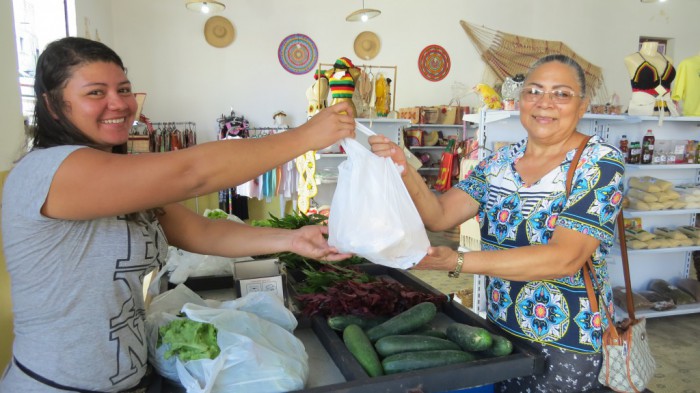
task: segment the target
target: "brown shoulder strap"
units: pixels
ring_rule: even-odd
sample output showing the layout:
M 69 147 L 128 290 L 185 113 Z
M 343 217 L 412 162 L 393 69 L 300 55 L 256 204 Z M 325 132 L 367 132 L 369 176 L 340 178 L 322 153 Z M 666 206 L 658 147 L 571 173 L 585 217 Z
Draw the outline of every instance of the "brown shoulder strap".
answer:
M 634 309 L 629 272 L 626 243 L 624 230 L 623 213 L 621 209 L 617 217 L 617 230 L 620 242 L 621 254 L 625 279 L 626 295 L 628 315 L 631 319 L 635 319 L 634 313 Z M 591 275 L 596 282 L 596 286 L 600 287 L 597 282 L 591 258 L 589 257 L 583 268 L 583 276 L 588 297 L 591 304 L 591 309 L 594 313 L 599 311 L 597 299 L 591 279 Z M 565 188 L 567 197 L 570 195 L 573 179 L 580 157 L 590 138 L 590 136 L 583 140 L 571 162 L 567 175 Z M 611 316 L 606 308 L 604 308 L 609 320 L 612 321 Z
M 570 194 L 572 186 L 573 177 L 576 169 L 578 165 L 579 160 L 587 144 L 591 137 L 592 136 L 587 136 L 581 143 L 577 149 L 575 154 L 571 161 L 569 169 L 567 175 L 565 186 L 565 190 L 567 198 Z

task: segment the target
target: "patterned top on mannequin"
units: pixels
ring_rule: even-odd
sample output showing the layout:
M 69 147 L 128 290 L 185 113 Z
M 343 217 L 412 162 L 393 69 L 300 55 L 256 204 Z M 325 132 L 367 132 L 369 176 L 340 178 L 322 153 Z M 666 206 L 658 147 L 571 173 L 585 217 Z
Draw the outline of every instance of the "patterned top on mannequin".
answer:
M 355 73 L 354 70 L 360 71 L 354 65 L 351 60 L 345 57 L 341 57 L 334 63 L 334 67 L 330 70 L 325 72 L 330 82 L 330 89 L 333 98 L 352 98 L 355 88 L 355 82 L 360 72 Z M 343 74 L 342 71 L 346 71 Z
M 669 60 L 666 63 L 666 67 L 660 75 L 659 72 L 640 52 L 636 52 L 643 61 L 638 66 L 631 80 L 631 84 L 633 92 L 641 91 L 655 96 L 659 95 L 655 88 L 660 85 L 668 91 L 670 91 L 672 83 L 676 75 L 676 70 Z
M 355 83 L 360 73 L 360 69 L 354 66 L 351 60 L 345 57 L 340 57 L 334 64 L 333 68 L 325 72 L 326 76 L 329 80 L 332 99 L 331 105 L 346 100 L 353 104 L 352 107 L 354 116 L 357 116 L 357 112 L 353 102 L 352 101 L 352 97 L 355 90 Z
M 660 115 L 665 112 L 673 116 L 679 115 L 670 97 L 671 84 L 677 75 L 671 59 L 658 51 L 658 42 L 651 41 L 642 43 L 640 50 L 623 58 L 631 80 L 632 94 L 628 109 L 628 114 L 641 115 L 653 115 L 656 111 Z

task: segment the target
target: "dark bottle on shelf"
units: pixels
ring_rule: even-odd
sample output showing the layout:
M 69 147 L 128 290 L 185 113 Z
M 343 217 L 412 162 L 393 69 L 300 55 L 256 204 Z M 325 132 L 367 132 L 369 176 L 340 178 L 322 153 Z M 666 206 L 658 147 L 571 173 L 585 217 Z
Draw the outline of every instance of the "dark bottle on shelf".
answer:
M 626 135 L 622 135 L 622 136 L 619 143 L 619 148 L 622 154 L 625 163 L 628 163 L 629 159 L 628 157 L 629 153 L 629 143 L 627 138 Z
M 651 129 L 648 129 L 642 141 L 641 164 L 651 164 L 653 156 L 654 150 L 655 138 L 653 134 Z
M 628 163 L 631 164 L 638 164 L 640 163 L 641 151 L 641 147 L 639 142 L 632 142 L 630 146 Z

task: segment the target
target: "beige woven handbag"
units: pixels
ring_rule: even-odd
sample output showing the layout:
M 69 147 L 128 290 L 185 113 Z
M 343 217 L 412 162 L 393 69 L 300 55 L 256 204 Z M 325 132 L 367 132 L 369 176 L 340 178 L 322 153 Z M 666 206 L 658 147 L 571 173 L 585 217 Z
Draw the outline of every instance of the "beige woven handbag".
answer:
M 610 324 L 603 334 L 602 345 L 603 363 L 598 378 L 600 383 L 617 392 L 636 393 L 644 391 L 646 386 L 653 377 L 656 365 L 648 343 L 645 318 L 635 318 L 625 237 L 623 213 L 621 209 L 616 221 L 625 281 L 627 310 L 629 317 L 614 325 L 610 312 L 607 307 L 603 308 Z M 597 298 L 599 294 L 595 291 L 592 280 L 595 280 L 596 287 L 600 289 L 590 257 L 583 268 L 583 275 L 588 297 L 591 305 L 591 311 L 595 313 L 599 311 Z M 567 197 L 572 186 L 572 180 L 580 156 L 589 138 L 587 138 L 578 149 L 567 174 L 566 185 Z

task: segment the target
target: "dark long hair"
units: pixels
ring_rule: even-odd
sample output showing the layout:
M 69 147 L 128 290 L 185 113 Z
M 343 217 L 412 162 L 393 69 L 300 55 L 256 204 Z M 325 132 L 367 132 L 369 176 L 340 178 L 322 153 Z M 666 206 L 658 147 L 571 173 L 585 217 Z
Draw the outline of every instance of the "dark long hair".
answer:
M 51 42 L 39 57 L 37 63 L 34 89 L 36 97 L 35 114 L 35 125 L 28 130 L 29 139 L 31 144 L 30 148 L 46 148 L 63 145 L 80 145 L 96 147 L 96 143 L 89 138 L 65 116 L 66 104 L 63 98 L 63 90 L 76 69 L 80 66 L 96 62 L 102 62 L 113 63 L 126 72 L 125 68 L 121 59 L 113 50 L 100 42 L 78 37 L 67 37 Z M 162 214 L 162 208 L 154 208 L 141 212 L 130 213 L 126 215 L 128 220 L 148 223 L 153 221 L 154 214 Z M 113 147 L 112 152 L 123 154 L 127 153 L 127 143 Z
M 63 145 L 82 145 L 95 147 L 95 143 L 89 138 L 69 120 L 65 114 L 66 104 L 63 98 L 63 91 L 77 67 L 94 62 L 106 62 L 118 65 L 123 70 L 127 72 L 120 57 L 109 47 L 99 42 L 88 39 L 76 37 L 66 37 L 50 43 L 40 55 L 37 62 L 34 88 L 36 99 L 34 118 L 34 126 L 29 128 L 28 133 L 30 148 L 45 148 Z M 126 144 L 113 147 L 113 153 L 127 153 Z

